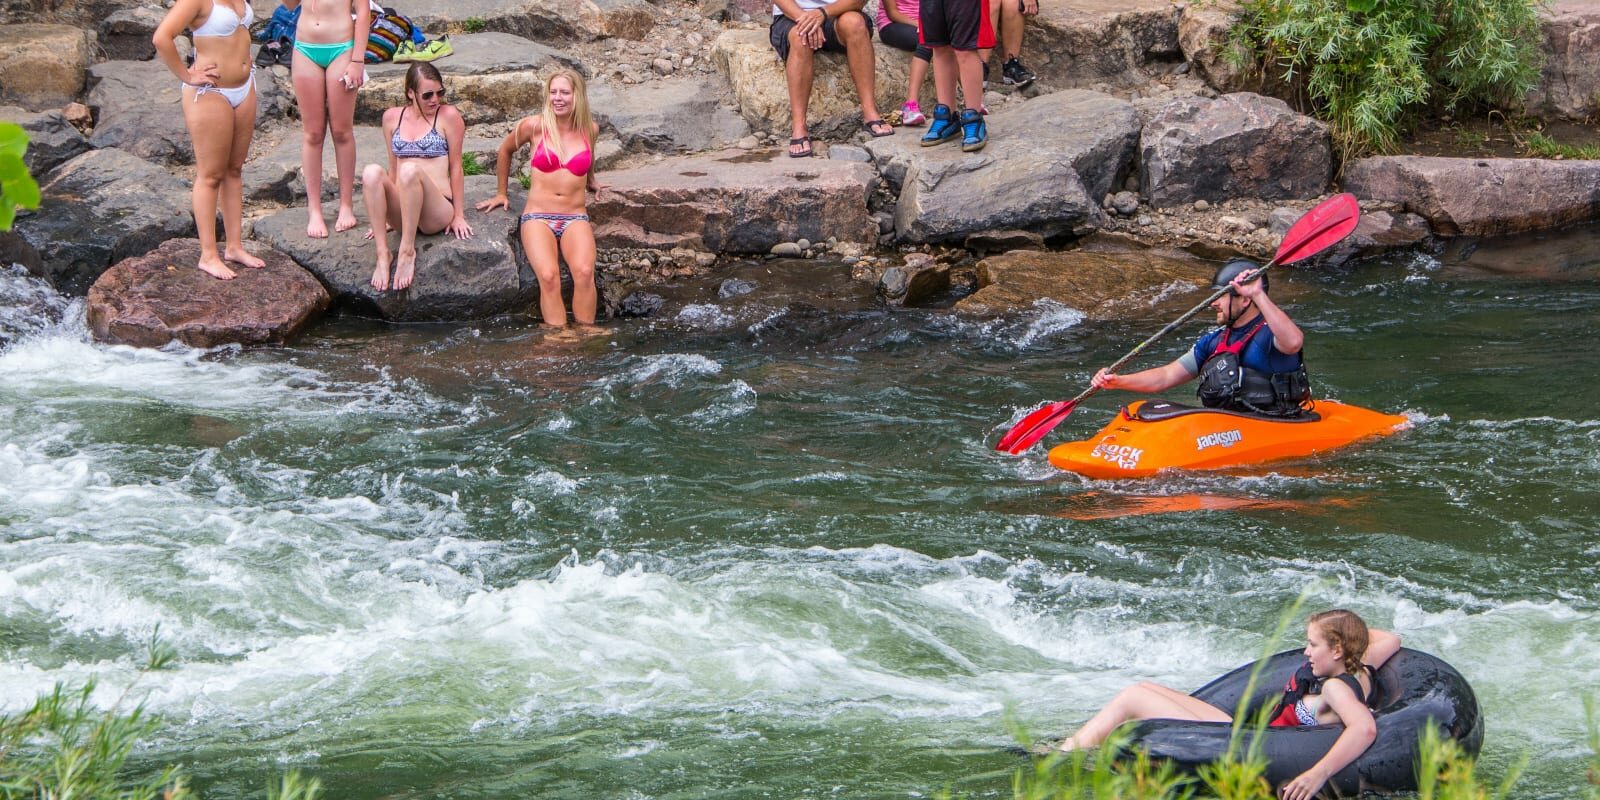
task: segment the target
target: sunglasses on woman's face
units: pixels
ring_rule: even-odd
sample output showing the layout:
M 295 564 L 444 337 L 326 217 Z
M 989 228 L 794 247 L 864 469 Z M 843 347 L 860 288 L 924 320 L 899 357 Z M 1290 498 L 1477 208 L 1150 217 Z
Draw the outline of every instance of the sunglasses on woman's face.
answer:
M 437 96 L 442 102 L 445 98 L 446 90 L 442 88 L 438 90 L 434 91 L 419 92 L 418 96 L 423 101 L 431 101 Z

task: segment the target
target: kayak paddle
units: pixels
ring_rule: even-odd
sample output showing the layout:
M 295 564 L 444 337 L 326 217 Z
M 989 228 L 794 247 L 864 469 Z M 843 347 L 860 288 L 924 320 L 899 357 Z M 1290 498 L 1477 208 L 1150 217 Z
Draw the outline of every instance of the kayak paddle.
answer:
M 1306 213 L 1289 228 L 1272 261 L 1244 275 L 1244 282 L 1254 280 L 1274 265 L 1292 263 L 1313 256 L 1347 236 L 1359 222 L 1359 205 L 1353 194 L 1341 193 L 1327 199 Z M 1014 455 L 1022 453 L 1040 440 L 1069 415 L 1079 403 L 1098 390 L 1092 385 L 1071 400 L 1052 402 L 1029 414 L 1005 433 L 995 446 L 996 450 Z M 1106 369 L 1113 373 L 1148 347 L 1171 332 L 1225 294 L 1233 290 L 1231 286 L 1222 288 L 1142 342 Z

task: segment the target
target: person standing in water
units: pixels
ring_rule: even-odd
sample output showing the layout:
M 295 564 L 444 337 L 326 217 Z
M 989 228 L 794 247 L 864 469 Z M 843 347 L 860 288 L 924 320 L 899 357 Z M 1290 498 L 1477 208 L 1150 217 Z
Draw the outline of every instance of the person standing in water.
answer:
M 364 54 L 367 34 L 371 21 L 371 8 L 368 0 L 281 0 L 290 11 L 301 8 L 293 45 L 292 81 L 304 133 L 301 151 L 302 171 L 307 190 L 309 219 L 306 231 L 309 238 L 326 238 L 328 234 L 322 208 L 323 143 L 331 129 L 338 181 L 338 208 L 334 231 L 346 231 L 358 225 L 352 206 L 356 152 L 353 128 L 356 92 L 365 82 Z
M 159 58 L 182 84 L 182 112 L 192 140 L 196 166 L 191 205 L 202 251 L 197 266 L 212 277 L 227 280 L 237 276 L 224 261 L 260 269 L 266 262 L 244 250 L 242 239 L 242 171 L 253 136 L 258 101 L 250 55 L 249 26 L 255 18 L 247 0 L 175 0 L 151 38 Z M 176 39 L 185 28 L 192 33 L 194 63 L 186 67 L 178 53 Z M 226 242 L 225 248 L 218 253 L 215 221 L 220 207 Z
M 1368 628 L 1362 618 L 1349 610 L 1337 609 L 1314 614 L 1306 623 L 1306 664 L 1292 678 L 1268 722 L 1272 728 L 1339 724 L 1345 727 L 1328 752 L 1309 769 L 1278 789 L 1282 800 L 1311 800 L 1330 778 L 1359 757 L 1376 738 L 1376 723 L 1369 707 L 1373 673 L 1401 648 L 1400 637 L 1390 632 Z M 1124 689 L 1076 732 L 1056 745 L 1065 752 L 1099 746 L 1118 726 L 1131 721 L 1155 719 L 1212 722 L 1233 722 L 1230 713 L 1190 695 L 1153 682 L 1140 682 Z
M 1161 392 L 1200 376 L 1199 398 L 1206 407 L 1286 418 L 1301 415 L 1312 394 L 1301 351 L 1305 340 L 1302 331 L 1269 296 L 1267 275 L 1245 280 L 1259 265 L 1247 259 L 1234 259 L 1219 269 L 1213 280 L 1213 288 L 1229 288 L 1212 304 L 1220 327 L 1200 339 L 1189 353 L 1165 365 L 1125 375 L 1100 370 L 1091 381 L 1097 389 L 1121 389 L 1147 393 Z
M 499 146 L 497 161 L 497 195 L 476 205 L 483 212 L 508 206 L 507 188 L 512 160 L 522 146 L 531 144 L 530 186 L 518 229 L 524 250 L 539 281 L 541 317 L 546 324 L 559 328 L 567 325 L 567 312 L 561 292 L 560 261 L 565 258 L 573 283 L 572 317 L 581 325 L 594 325 L 598 308 L 594 272 L 596 245 L 592 223 L 587 213 L 587 191 L 601 192 L 593 167 L 593 146 L 599 131 L 589 110 L 584 81 L 574 70 L 557 70 L 547 81 L 545 103 L 540 115 L 523 118 Z
M 383 133 L 388 146 L 388 166 L 368 164 L 363 171 L 363 191 L 371 225 L 366 235 L 376 244 L 376 263 L 371 285 L 380 291 L 407 289 L 415 279 L 416 235 L 447 231 L 459 239 L 471 238 L 472 230 L 465 220 L 464 176 L 461 156 L 466 124 L 458 110 L 445 102 L 445 90 L 439 70 L 429 63 L 412 63 L 404 80 L 407 105 L 388 109 L 383 116 Z M 400 231 L 398 251 L 391 256 L 387 235 L 388 230 Z

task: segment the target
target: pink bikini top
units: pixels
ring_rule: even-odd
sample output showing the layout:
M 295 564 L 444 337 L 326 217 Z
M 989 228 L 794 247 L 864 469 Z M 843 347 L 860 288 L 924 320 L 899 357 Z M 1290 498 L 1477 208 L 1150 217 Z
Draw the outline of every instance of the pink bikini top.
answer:
M 545 147 L 544 139 L 542 136 L 531 153 L 530 166 L 544 173 L 552 173 L 559 169 L 565 168 L 574 175 L 583 176 L 589 171 L 592 161 L 591 153 L 587 146 L 582 151 L 575 154 L 563 164 L 552 150 Z

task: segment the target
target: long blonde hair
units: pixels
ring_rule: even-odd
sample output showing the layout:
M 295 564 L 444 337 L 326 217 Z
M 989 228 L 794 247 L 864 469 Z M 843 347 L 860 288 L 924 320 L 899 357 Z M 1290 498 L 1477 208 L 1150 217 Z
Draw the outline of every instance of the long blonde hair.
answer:
M 546 144 L 547 149 L 551 149 L 560 161 L 565 162 L 567 157 L 556 116 L 550 104 L 551 87 L 557 78 L 566 78 L 572 88 L 573 96 L 571 116 L 573 124 L 584 140 L 589 149 L 593 149 L 592 133 L 594 126 L 587 99 L 585 81 L 577 72 L 568 68 L 561 68 L 552 73 L 546 82 L 544 104 L 541 114 L 541 138 L 553 144 Z

